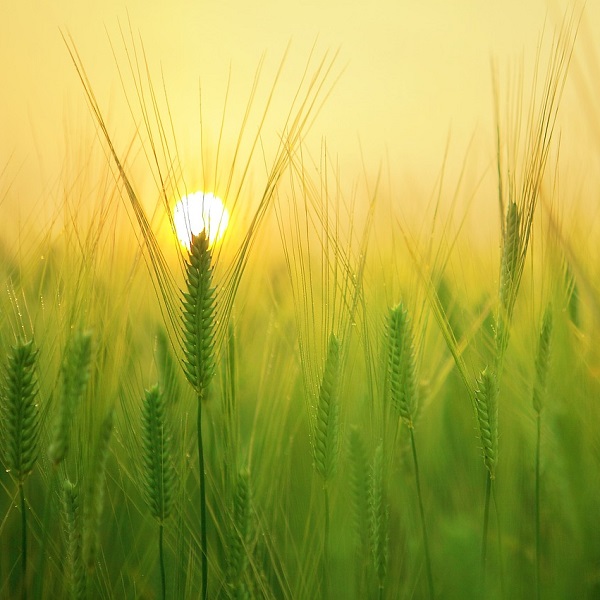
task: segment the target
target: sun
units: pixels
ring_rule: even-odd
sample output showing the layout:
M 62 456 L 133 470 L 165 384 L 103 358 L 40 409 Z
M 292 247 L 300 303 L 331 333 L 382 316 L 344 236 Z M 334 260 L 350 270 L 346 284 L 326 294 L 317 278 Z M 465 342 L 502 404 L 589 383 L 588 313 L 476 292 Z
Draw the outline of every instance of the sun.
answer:
M 173 218 L 177 236 L 181 243 L 189 249 L 191 244 L 192 235 L 197 235 L 206 230 L 210 246 L 222 239 L 229 222 L 229 214 L 221 199 L 213 194 L 199 191 L 183 197 L 175 206 Z

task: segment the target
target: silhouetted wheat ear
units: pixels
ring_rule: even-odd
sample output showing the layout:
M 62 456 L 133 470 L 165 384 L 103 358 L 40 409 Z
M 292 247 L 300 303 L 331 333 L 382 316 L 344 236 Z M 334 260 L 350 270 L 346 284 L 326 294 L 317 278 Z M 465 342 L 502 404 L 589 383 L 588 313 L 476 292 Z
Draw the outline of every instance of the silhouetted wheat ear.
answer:
M 475 392 L 475 401 L 481 441 L 483 446 L 484 462 L 492 480 L 495 478 L 495 469 L 497 461 L 498 445 L 498 410 L 497 399 L 498 391 L 496 377 L 492 370 L 486 368 L 481 373 L 477 381 L 477 386 Z
M 383 444 L 379 444 L 375 452 L 373 463 L 370 470 L 369 485 L 370 533 L 371 550 L 378 582 L 380 587 L 383 587 L 387 572 L 388 552 L 388 508 L 385 502 L 383 468 Z
M 76 333 L 66 348 L 62 366 L 62 392 L 53 431 L 53 436 L 48 451 L 49 459 L 57 466 L 66 456 L 69 445 L 71 425 L 76 406 L 85 391 L 90 375 L 92 352 L 92 334 L 88 331 Z
M 390 310 L 388 321 L 388 375 L 392 405 L 400 417 L 406 422 L 408 426 L 412 428 L 417 399 L 416 391 L 415 356 L 411 322 L 408 313 L 401 303 Z
M 67 557 L 67 579 L 69 587 L 69 596 L 74 600 L 79 600 L 85 598 L 86 590 L 86 586 L 85 571 L 82 558 L 82 541 L 81 518 L 79 498 L 79 492 L 77 486 L 66 478 L 63 483 L 63 492 L 62 496 L 63 504 L 63 519 L 66 537 Z
M 332 333 L 329 340 L 323 375 L 320 385 L 314 432 L 313 455 L 316 470 L 323 479 L 327 480 L 335 474 L 339 450 L 339 402 L 340 366 L 340 349 L 337 337 Z
M 165 405 L 162 394 L 157 386 L 153 386 L 150 390 L 146 390 L 142 410 L 142 455 L 144 482 L 144 490 L 152 515 L 158 522 L 162 523 L 169 517 L 171 512 L 175 479 L 174 465 L 170 449 L 170 437 L 165 415 Z
M 33 339 L 28 342 L 21 342 L 11 348 L 5 369 L 2 393 L 2 420 L 3 438 L 2 442 L 4 458 L 6 468 L 21 485 L 32 470 L 38 457 L 40 428 L 39 411 L 36 402 L 38 387 L 35 374 L 37 351 L 34 346 Z
M 101 424 L 99 437 L 91 464 L 87 474 L 86 495 L 84 499 L 83 522 L 83 537 L 82 544 L 84 563 L 89 572 L 95 568 L 97 552 L 98 553 L 100 525 L 104 502 L 106 467 L 109 454 L 109 446 L 113 424 L 113 411 L 111 410 Z
M 535 369 L 536 375 L 533 393 L 533 405 L 535 412 L 540 413 L 543 407 L 546 392 L 547 376 L 549 368 L 551 349 L 551 341 L 553 325 L 552 308 L 549 304 L 545 310 L 540 333 L 535 363 Z
M 244 470 L 239 473 L 237 480 L 233 502 L 233 517 L 229 535 L 229 551 L 227 555 L 227 573 L 228 581 L 234 592 L 236 598 L 239 584 L 248 563 L 248 546 L 252 532 L 251 507 L 251 496 L 248 472 Z
M 215 289 L 212 285 L 213 268 L 211 262 L 212 257 L 205 232 L 203 231 L 197 236 L 193 236 L 188 260 L 186 264 L 187 276 L 187 292 L 183 292 L 183 313 L 182 317 L 183 329 L 184 371 L 188 380 L 199 396 L 203 399 L 215 369 L 214 355 L 215 327 Z

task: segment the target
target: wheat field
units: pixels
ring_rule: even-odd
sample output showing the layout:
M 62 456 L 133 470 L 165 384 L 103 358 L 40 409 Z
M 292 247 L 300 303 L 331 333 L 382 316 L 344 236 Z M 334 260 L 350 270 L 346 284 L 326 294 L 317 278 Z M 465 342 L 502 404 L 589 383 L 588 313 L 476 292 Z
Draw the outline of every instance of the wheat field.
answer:
M 128 144 L 119 144 L 75 41 L 65 33 L 64 42 L 96 132 L 74 178 L 61 190 L 48 227 L 25 223 L 0 242 L 0 432 L 2 465 L 0 497 L 0 598 L 263 598 L 272 599 L 545 598 L 597 598 L 600 594 L 600 389 L 598 240 L 592 214 L 573 210 L 577 197 L 599 180 L 591 168 L 585 184 L 561 179 L 563 161 L 557 118 L 582 15 L 573 9 L 552 36 L 543 37 L 535 66 L 514 90 L 500 75 L 495 78 L 495 194 L 481 198 L 493 223 L 491 236 L 473 234 L 469 215 L 479 180 L 443 170 L 427 198 L 388 186 L 385 166 L 377 176 L 344 173 L 326 142 L 310 146 L 308 134 L 341 73 L 334 53 L 312 54 L 291 95 L 287 117 L 270 132 L 269 108 L 279 84 L 257 76 L 235 137 L 228 139 L 224 125 L 202 138 L 204 191 L 219 191 L 230 221 L 220 240 L 211 239 L 208 221 L 182 245 L 175 230 L 174 203 L 192 191 L 183 173 L 167 90 L 145 61 L 141 41 L 124 32 L 125 61 L 117 64 L 136 132 Z M 10 190 L 0 197 L 0 220 L 8 223 L 13 207 Z M 401 208 L 408 201 L 423 207 L 426 218 L 417 220 Z M 262 144 L 267 135 L 278 138 L 273 151 Z

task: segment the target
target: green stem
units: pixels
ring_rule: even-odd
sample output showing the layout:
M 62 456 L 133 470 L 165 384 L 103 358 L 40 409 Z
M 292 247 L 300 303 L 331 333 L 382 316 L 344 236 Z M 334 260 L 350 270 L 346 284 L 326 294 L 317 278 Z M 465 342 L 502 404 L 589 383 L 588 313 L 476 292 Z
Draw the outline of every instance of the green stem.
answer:
M 21 594 L 22 600 L 26 600 L 27 596 L 27 527 L 26 504 L 23 483 L 22 480 L 19 484 L 19 489 L 21 505 L 22 549 L 22 581 Z
M 537 416 L 537 436 L 536 447 L 535 470 L 535 534 L 536 556 L 536 599 L 540 600 L 541 596 L 540 560 L 541 556 L 540 523 L 540 464 L 541 442 L 541 415 L 538 411 Z
M 330 529 L 330 511 L 329 494 L 327 482 L 325 480 L 324 487 L 325 517 L 324 539 L 323 556 L 323 598 L 329 598 L 329 574 L 328 553 Z
M 503 548 L 502 539 L 502 529 L 500 523 L 500 518 L 498 505 L 496 491 L 496 480 L 494 479 L 491 484 L 491 494 L 494 506 L 494 510 L 496 518 L 497 544 L 498 544 L 498 558 L 499 570 L 501 598 L 505 598 L 505 587 L 504 572 L 502 546 Z
M 488 534 L 489 512 L 492 480 L 489 471 L 486 470 L 486 489 L 485 496 L 484 517 L 483 530 L 481 554 L 481 565 L 482 597 L 485 598 L 486 563 L 487 561 L 487 538 Z
M 55 489 L 58 471 L 54 466 L 50 475 L 50 488 L 44 503 L 43 524 L 39 558 L 34 586 L 33 594 L 36 600 L 41 600 L 43 597 L 43 592 L 45 580 L 45 573 L 47 553 L 47 549 L 49 534 L 51 527 L 51 514 L 52 500 L 56 494 Z
M 164 526 L 162 522 L 159 525 L 159 557 L 161 577 L 161 581 L 162 599 L 166 600 L 166 580 L 164 558 L 164 547 L 163 543 L 164 531 Z
M 207 558 L 206 503 L 205 478 L 205 473 L 204 454 L 202 438 L 202 398 L 203 394 L 199 392 L 198 397 L 197 428 L 199 467 L 200 484 L 201 538 L 201 562 L 202 579 L 201 596 L 202 600 L 207 600 L 208 596 L 208 562 Z
M 418 464 L 416 447 L 413 427 L 409 427 L 415 472 L 415 476 L 417 492 L 420 514 L 423 536 L 426 564 L 426 568 L 429 590 L 429 594 L 431 599 L 435 598 L 429 547 L 423 503 L 421 490 L 419 469 Z

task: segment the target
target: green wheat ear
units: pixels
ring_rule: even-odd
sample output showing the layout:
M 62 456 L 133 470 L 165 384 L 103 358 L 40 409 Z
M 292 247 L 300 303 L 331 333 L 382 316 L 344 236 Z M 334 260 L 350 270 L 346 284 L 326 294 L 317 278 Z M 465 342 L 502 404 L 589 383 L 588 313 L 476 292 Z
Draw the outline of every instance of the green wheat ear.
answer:
M 251 493 L 248 472 L 244 470 L 239 473 L 237 480 L 233 504 L 233 517 L 229 535 L 227 562 L 227 572 L 228 582 L 232 590 L 234 597 L 238 597 L 243 585 L 243 576 L 248 563 L 248 547 L 252 533 L 251 504 Z
M 510 202 L 506 216 L 505 233 L 502 250 L 499 295 L 500 305 L 496 325 L 497 361 L 501 362 L 504 353 L 508 344 L 510 322 L 519 284 L 521 267 L 519 263 L 522 243 L 520 230 L 521 226 L 521 217 L 516 202 Z
M 182 318 L 183 328 L 184 372 L 190 384 L 201 399 L 205 399 L 205 394 L 215 369 L 214 354 L 215 332 L 215 289 L 212 285 L 213 268 L 211 262 L 212 256 L 204 230 L 197 236 L 193 236 L 188 260 L 186 264 L 187 278 L 187 292 L 183 292 L 183 313 Z
M 551 305 L 547 305 L 544 314 L 539 338 L 535 364 L 536 377 L 533 392 L 533 407 L 536 412 L 540 413 L 543 407 L 544 398 L 546 391 L 547 375 L 549 367 L 551 348 L 551 341 L 553 325 L 552 310 Z
M 475 401 L 481 441 L 483 446 L 484 462 L 492 481 L 495 477 L 495 469 L 497 461 L 498 449 L 498 410 L 497 399 L 498 391 L 496 377 L 492 370 L 486 368 L 481 373 L 477 381 L 477 386 L 475 392 Z
M 416 402 L 416 392 L 415 355 L 411 322 L 407 311 L 401 303 L 390 310 L 388 321 L 388 373 L 391 398 L 393 407 L 408 426 L 412 428 L 415 414 Z
M 34 466 L 38 456 L 40 427 L 39 412 L 36 402 L 38 387 L 35 375 L 37 352 L 32 339 L 28 342 L 21 342 L 12 347 L 5 370 L 2 394 L 2 418 L 4 434 L 3 445 L 5 465 L 21 486 Z
M 153 517 L 160 523 L 164 522 L 170 515 L 172 506 L 175 472 L 169 445 L 170 441 L 169 431 L 165 420 L 165 405 L 162 394 L 157 385 L 145 392 L 142 411 L 142 458 L 144 470 L 144 491 Z
M 383 467 L 383 444 L 379 444 L 376 449 L 372 466 L 370 471 L 369 488 L 370 532 L 371 550 L 380 590 L 383 589 L 387 572 L 388 550 L 388 509 L 385 501 Z
M 364 533 L 365 525 L 368 520 L 369 492 L 369 486 L 367 474 L 369 470 L 367 455 L 363 439 L 358 429 L 354 426 L 350 429 L 349 442 L 349 456 L 350 468 L 349 481 L 351 494 L 352 520 L 357 540 L 362 543 Z
M 53 464 L 57 465 L 64 460 L 68 450 L 71 424 L 76 405 L 80 400 L 84 392 L 90 376 L 92 340 L 92 332 L 86 331 L 77 333 L 71 340 L 66 350 L 62 368 L 62 393 L 53 432 L 53 436 L 48 451 L 49 457 Z
M 508 209 L 506 217 L 505 234 L 501 262 L 500 297 L 500 301 L 503 308 L 507 311 L 510 304 L 510 300 L 517 278 L 518 264 L 520 248 L 520 216 L 518 207 L 515 202 L 511 202 Z
M 104 419 L 100 427 L 100 433 L 93 458 L 87 476 L 86 494 L 84 499 L 83 512 L 83 530 L 82 549 L 85 567 L 90 571 L 94 571 L 99 543 L 99 535 L 101 519 L 104 503 L 106 468 L 109 452 L 109 446 L 113 424 L 113 412 L 112 409 Z
M 63 483 L 63 517 L 67 546 L 67 580 L 69 584 L 70 596 L 73 600 L 79 600 L 85 598 L 86 588 L 86 584 L 85 571 L 82 558 L 81 512 L 80 508 L 78 487 L 66 478 Z
M 319 392 L 314 433 L 313 456 L 315 468 L 321 477 L 326 481 L 335 474 L 339 449 L 339 395 L 340 373 L 340 348 L 338 338 L 332 333 L 329 340 L 324 370 Z

